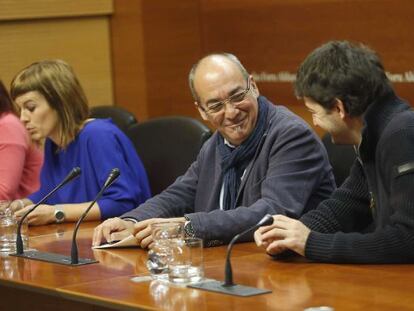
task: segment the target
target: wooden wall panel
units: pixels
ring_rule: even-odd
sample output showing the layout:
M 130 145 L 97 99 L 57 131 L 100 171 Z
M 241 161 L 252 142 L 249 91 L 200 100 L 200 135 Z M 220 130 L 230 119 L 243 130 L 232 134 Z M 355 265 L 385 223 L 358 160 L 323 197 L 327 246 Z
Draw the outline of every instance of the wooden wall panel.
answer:
M 58 0 L 60 1 L 52 0 L 0 0 L 0 20 L 42 19 L 47 18 L 56 17 L 105 15 L 111 14 L 113 10 L 112 5 L 112 0 Z
M 147 67 L 145 62 L 144 53 L 144 45 L 142 15 L 142 0 L 121 0 L 114 3 L 115 10 L 111 20 L 111 37 L 114 91 L 115 100 L 114 105 L 122 106 L 131 112 L 135 114 L 138 120 L 148 119 L 147 83 L 145 71 Z
M 257 0 L 253 2 L 236 0 L 201 0 L 202 30 L 203 46 L 206 53 L 216 51 L 228 51 L 237 54 L 250 72 L 276 74 L 286 72 L 294 74 L 298 66 L 308 53 L 324 42 L 335 39 L 365 42 L 380 53 L 388 71 L 401 73 L 414 69 L 414 40 L 410 30 L 413 26 L 414 2 L 402 0 L 350 1 L 279 1 Z M 311 122 L 310 116 L 294 96 L 291 83 L 258 80 L 258 85 L 262 93 L 274 101 L 287 105 Z M 396 88 L 399 93 L 414 103 L 413 85 L 409 83 L 395 83 Z
M 0 22 L 0 77 L 7 86 L 16 73 L 26 66 L 37 60 L 58 58 L 66 61 L 73 66 L 85 90 L 91 105 L 113 104 L 110 45 L 109 40 L 109 23 L 107 17 L 98 17 L 82 18 L 43 19 L 35 20 L 9 21 Z
M 152 117 L 175 114 L 185 114 L 195 116 L 199 115 L 192 103 L 187 81 L 187 77 L 193 63 L 198 59 L 202 52 L 200 44 L 201 40 L 199 30 L 199 6 L 197 1 L 191 0 L 169 1 L 153 0 L 143 2 L 143 16 L 144 43 L 147 89 L 148 113 Z
M 198 113 L 194 107 L 187 84 L 187 76 L 191 66 L 202 54 L 200 42 L 199 9 L 198 1 L 190 0 L 171 1 L 155 0 L 121 0 L 115 2 L 115 11 L 112 21 L 112 38 L 115 92 L 116 104 L 122 106 L 135 113 L 139 120 L 166 115 L 188 115 L 197 117 Z
M 133 111 L 144 111 L 144 118 L 175 114 L 197 116 L 190 95 L 187 84 L 187 74 L 192 64 L 200 57 L 208 53 L 224 51 L 236 54 L 257 79 L 261 93 L 276 103 L 280 103 L 289 107 L 310 122 L 310 116 L 299 101 L 294 97 L 291 79 L 304 57 L 316 47 L 329 40 L 347 40 L 364 42 L 379 52 L 383 59 L 386 69 L 392 74 L 398 94 L 414 104 L 414 39 L 411 33 L 413 26 L 414 2 L 410 0 L 260 0 L 253 1 L 244 0 L 139 0 L 139 13 L 134 23 L 138 24 L 140 33 L 134 33 L 135 27 L 129 29 L 127 23 L 113 31 L 113 39 L 121 30 L 129 34 L 125 42 L 117 41 L 118 46 L 114 54 L 114 72 L 117 72 L 116 63 L 120 57 L 126 56 L 130 66 L 142 66 L 138 77 L 126 79 L 115 77 L 116 93 L 116 101 L 130 109 L 136 105 L 144 105 Z M 141 56 L 133 58 L 127 53 L 132 41 L 139 46 L 138 55 L 143 51 Z M 131 89 L 127 98 L 120 96 L 123 90 Z M 117 8 L 113 17 L 117 18 Z M 128 0 L 120 0 L 121 4 Z

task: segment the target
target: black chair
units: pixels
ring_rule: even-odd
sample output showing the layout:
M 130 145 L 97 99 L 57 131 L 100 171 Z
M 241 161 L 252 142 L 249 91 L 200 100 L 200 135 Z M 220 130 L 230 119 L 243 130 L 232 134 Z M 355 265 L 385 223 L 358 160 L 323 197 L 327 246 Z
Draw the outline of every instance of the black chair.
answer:
M 347 145 L 337 145 L 332 142 L 331 137 L 328 133 L 323 136 L 322 141 L 326 148 L 331 165 L 333 169 L 333 172 L 337 186 L 339 187 L 349 175 L 350 169 L 356 158 L 356 154 L 353 146 Z
M 95 106 L 90 109 L 90 118 L 96 118 L 100 119 L 105 118 L 111 118 L 114 123 L 125 133 L 127 133 L 128 129 L 133 125 L 137 123 L 137 120 L 134 115 L 125 109 L 117 106 Z
M 211 135 L 209 128 L 199 121 L 188 117 L 172 116 L 153 119 L 133 125 L 128 131 L 128 136 L 132 141 L 142 161 L 147 172 L 152 193 L 154 195 L 158 194 L 170 185 L 187 170 L 196 157 L 200 149 L 204 143 Z

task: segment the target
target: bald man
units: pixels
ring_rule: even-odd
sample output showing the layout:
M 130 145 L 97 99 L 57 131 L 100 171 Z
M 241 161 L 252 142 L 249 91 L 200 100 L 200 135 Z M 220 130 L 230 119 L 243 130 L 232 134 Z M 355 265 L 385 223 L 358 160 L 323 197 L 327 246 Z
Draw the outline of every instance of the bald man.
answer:
M 134 234 L 142 248 L 147 248 L 152 242 L 149 224 L 160 221 L 177 220 L 184 221 L 187 235 L 199 237 L 209 246 L 227 243 L 237 234 L 255 224 L 266 214 L 280 214 L 295 218 L 300 217 L 303 213 L 316 207 L 318 203 L 327 198 L 335 188 L 334 180 L 325 149 L 318 138 L 304 121 L 284 107 L 276 106 L 260 95 L 256 83 L 236 57 L 231 54 L 210 54 L 194 65 L 189 75 L 189 84 L 195 101 L 195 105 L 204 120 L 210 123 L 216 131 L 202 148 L 196 160 L 183 175 L 164 191 L 121 217 L 105 221 L 95 229 L 93 244 L 98 245 L 104 241 L 110 242 L 128 234 Z M 253 241 L 252 234 L 244 240 Z

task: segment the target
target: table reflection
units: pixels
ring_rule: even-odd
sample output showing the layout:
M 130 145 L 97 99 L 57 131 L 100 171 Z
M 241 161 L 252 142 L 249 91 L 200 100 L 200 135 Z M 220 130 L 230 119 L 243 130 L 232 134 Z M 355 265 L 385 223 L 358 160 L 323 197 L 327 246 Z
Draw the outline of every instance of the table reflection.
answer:
M 28 263 L 24 260 L 19 258 L 10 256 L 4 253 L 0 253 L 0 263 L 1 267 L 0 272 L 0 278 L 18 280 L 27 280 L 30 273 L 30 263 Z
M 193 309 L 198 308 L 205 309 L 201 306 L 205 305 L 205 301 L 203 304 L 203 297 L 199 290 L 194 289 L 190 289 L 185 286 L 181 286 L 172 284 L 167 281 L 154 280 L 150 282 L 149 289 L 150 294 L 158 308 L 165 310 L 182 310 L 180 311 L 195 310 Z
M 126 271 L 130 270 L 131 273 L 138 274 L 146 273 L 148 272 L 145 265 L 147 258 L 147 251 L 140 249 L 94 249 L 93 254 L 96 260 L 98 260 L 100 264 L 112 269 L 122 271 L 120 270 Z
M 311 299 L 313 295 L 312 289 L 308 277 L 308 269 L 303 269 L 299 268 L 292 273 L 282 273 L 262 274 L 260 278 L 259 277 L 257 286 L 261 288 L 271 288 L 273 292 L 269 295 L 263 295 L 266 299 L 266 303 L 269 307 L 274 306 L 276 301 L 278 306 L 288 306 L 293 309 L 298 310 L 306 306 Z

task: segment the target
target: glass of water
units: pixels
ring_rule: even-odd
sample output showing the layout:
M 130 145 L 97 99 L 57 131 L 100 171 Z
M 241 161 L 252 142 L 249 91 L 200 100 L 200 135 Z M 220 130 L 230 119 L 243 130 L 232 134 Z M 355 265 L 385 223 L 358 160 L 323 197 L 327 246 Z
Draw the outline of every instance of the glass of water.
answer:
M 148 253 L 147 267 L 153 279 L 168 279 L 169 262 L 172 255 L 172 249 L 171 247 L 175 241 L 184 239 L 184 222 L 165 222 L 162 222 L 151 224 L 151 233 L 153 240 L 153 244 Z
M 17 231 L 18 221 L 13 214 L 11 207 L 10 207 L 13 203 L 13 201 L 0 201 L 0 252 L 11 253 L 16 252 L 16 235 Z M 28 223 L 26 219 L 21 227 L 21 231 L 24 249 L 27 249 L 28 245 Z
M 169 281 L 173 283 L 180 284 L 196 283 L 201 281 L 204 276 L 203 244 L 203 240 L 199 238 L 184 238 L 186 239 L 173 241 L 171 244 L 171 258 L 169 264 Z

